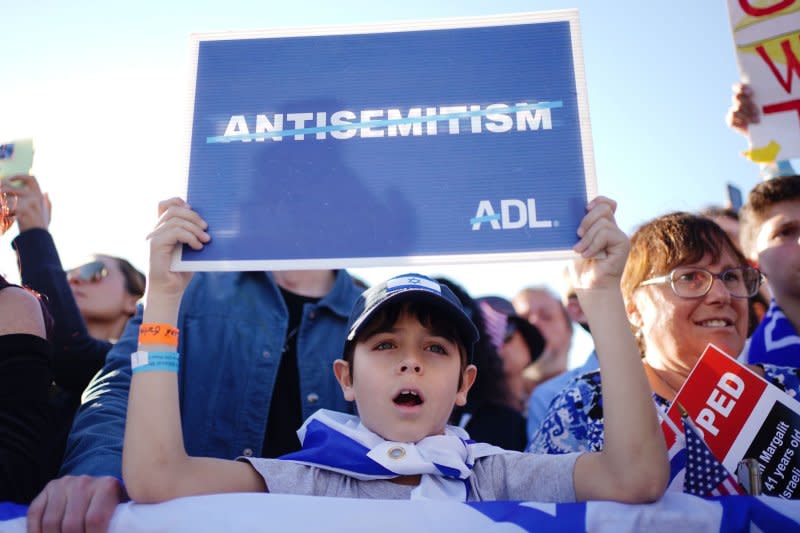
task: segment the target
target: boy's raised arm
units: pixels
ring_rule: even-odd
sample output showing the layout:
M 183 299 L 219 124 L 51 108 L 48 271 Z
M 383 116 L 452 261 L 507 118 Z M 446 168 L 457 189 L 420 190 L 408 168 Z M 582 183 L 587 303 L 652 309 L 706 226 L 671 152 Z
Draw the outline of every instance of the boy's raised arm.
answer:
M 582 307 L 588 319 L 600 365 L 605 433 L 605 443 L 603 452 L 585 454 L 577 460 L 574 472 L 575 493 L 578 500 L 611 500 L 634 503 L 654 501 L 662 495 L 667 485 L 669 466 L 664 438 L 659 426 L 650 388 L 645 375 L 640 354 L 630 329 L 620 288 L 620 281 L 629 250 L 629 240 L 614 221 L 615 202 L 599 196 L 592 201 L 578 231 L 580 239 L 574 250 L 582 256 L 574 262 L 573 281 Z
M 131 381 L 123 453 L 123 476 L 129 496 L 137 502 L 154 503 L 182 496 L 228 492 L 262 492 L 266 490 L 263 479 L 249 464 L 220 459 L 188 457 L 184 447 L 178 396 L 176 338 L 165 336 L 164 331 L 176 326 L 180 301 L 192 273 L 169 271 L 169 265 L 175 244 L 183 243 L 199 250 L 210 238 L 205 231 L 206 223 L 182 200 L 174 198 L 159 204 L 160 221 L 148 238 L 150 242 L 150 267 L 143 319 L 144 329 L 152 333 L 140 334 L 138 351 Z

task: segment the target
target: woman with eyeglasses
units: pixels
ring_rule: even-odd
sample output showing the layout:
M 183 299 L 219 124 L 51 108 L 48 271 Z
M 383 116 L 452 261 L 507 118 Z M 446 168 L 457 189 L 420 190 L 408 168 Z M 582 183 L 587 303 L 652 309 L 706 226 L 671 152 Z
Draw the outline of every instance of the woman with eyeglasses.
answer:
M 621 282 L 627 313 L 642 354 L 642 362 L 656 403 L 666 411 L 707 345 L 713 343 L 732 356 L 737 356 L 744 347 L 748 329 L 748 298 L 758 292 L 762 278 L 758 270 L 748 265 L 746 259 L 722 229 L 708 218 L 686 213 L 671 213 L 657 218 L 643 225 L 631 238 L 631 250 Z M 543 453 L 561 453 L 602 450 L 604 444 L 603 417 L 601 398 L 602 383 L 598 372 L 592 372 L 576 378 L 553 400 L 540 428 L 533 436 L 528 451 Z M 800 379 L 797 368 L 759 365 L 750 367 L 770 382 L 787 391 L 800 392 Z
M 46 309 L 39 297 L 30 291 L 11 284 L 0 275 L 0 501 L 30 502 L 47 480 L 48 461 L 47 440 L 50 418 L 48 391 L 52 377 L 50 362 L 53 348 L 47 339 L 52 324 Z M 0 192 L 0 236 L 7 228 L 9 209 L 5 196 Z

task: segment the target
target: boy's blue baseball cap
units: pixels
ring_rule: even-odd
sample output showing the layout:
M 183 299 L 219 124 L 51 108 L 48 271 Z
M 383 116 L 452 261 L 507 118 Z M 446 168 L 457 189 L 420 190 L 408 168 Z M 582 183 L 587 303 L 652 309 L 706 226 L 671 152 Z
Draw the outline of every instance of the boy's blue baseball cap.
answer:
M 404 302 L 422 302 L 435 308 L 453 322 L 463 339 L 469 360 L 471 360 L 475 343 L 479 337 L 478 330 L 465 311 L 460 301 L 448 287 L 426 276 L 414 273 L 410 273 L 391 278 L 364 291 L 353 306 L 348 323 L 345 347 L 354 342 L 372 316 L 388 305 L 393 305 Z

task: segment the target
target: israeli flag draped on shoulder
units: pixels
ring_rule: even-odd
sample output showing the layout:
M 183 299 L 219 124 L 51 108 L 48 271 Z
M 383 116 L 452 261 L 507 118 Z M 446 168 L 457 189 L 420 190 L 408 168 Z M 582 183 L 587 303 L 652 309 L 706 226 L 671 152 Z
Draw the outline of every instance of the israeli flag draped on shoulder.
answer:
M 752 364 L 761 363 L 774 364 L 784 366 L 797 366 L 800 359 L 800 337 L 773 298 L 768 310 L 763 319 L 754 332 L 748 344 L 747 361 Z
M 307 419 L 297 433 L 303 449 L 279 458 L 347 475 L 360 480 L 388 479 L 408 475 L 422 475 L 421 482 L 411 493 L 411 499 L 453 499 L 466 502 L 469 491 L 469 478 L 476 460 L 482 457 L 510 452 L 492 445 L 472 441 L 463 429 L 453 426 L 446 426 L 444 435 L 429 436 L 416 443 L 406 443 L 388 441 L 366 428 L 357 416 L 321 409 Z

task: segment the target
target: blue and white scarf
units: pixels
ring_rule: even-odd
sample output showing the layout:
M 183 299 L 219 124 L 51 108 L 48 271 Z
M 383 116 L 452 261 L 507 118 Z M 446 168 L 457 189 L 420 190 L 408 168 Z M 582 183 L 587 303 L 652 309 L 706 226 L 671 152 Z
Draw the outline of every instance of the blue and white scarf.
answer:
M 366 428 L 357 416 L 321 409 L 307 419 L 297 432 L 303 448 L 299 451 L 282 456 L 280 460 L 288 460 L 343 474 L 361 480 L 389 479 L 409 475 L 421 475 L 420 484 L 411 491 L 411 499 L 452 499 L 466 502 L 469 492 L 469 481 L 475 461 L 479 458 L 509 452 L 496 446 L 472 441 L 463 429 L 453 426 L 446 426 L 444 435 L 429 436 L 416 443 L 392 442 L 384 439 Z
M 800 365 L 800 338 L 791 323 L 773 299 L 765 316 L 752 335 L 747 348 L 747 361 L 752 364 L 762 363 L 796 367 Z

